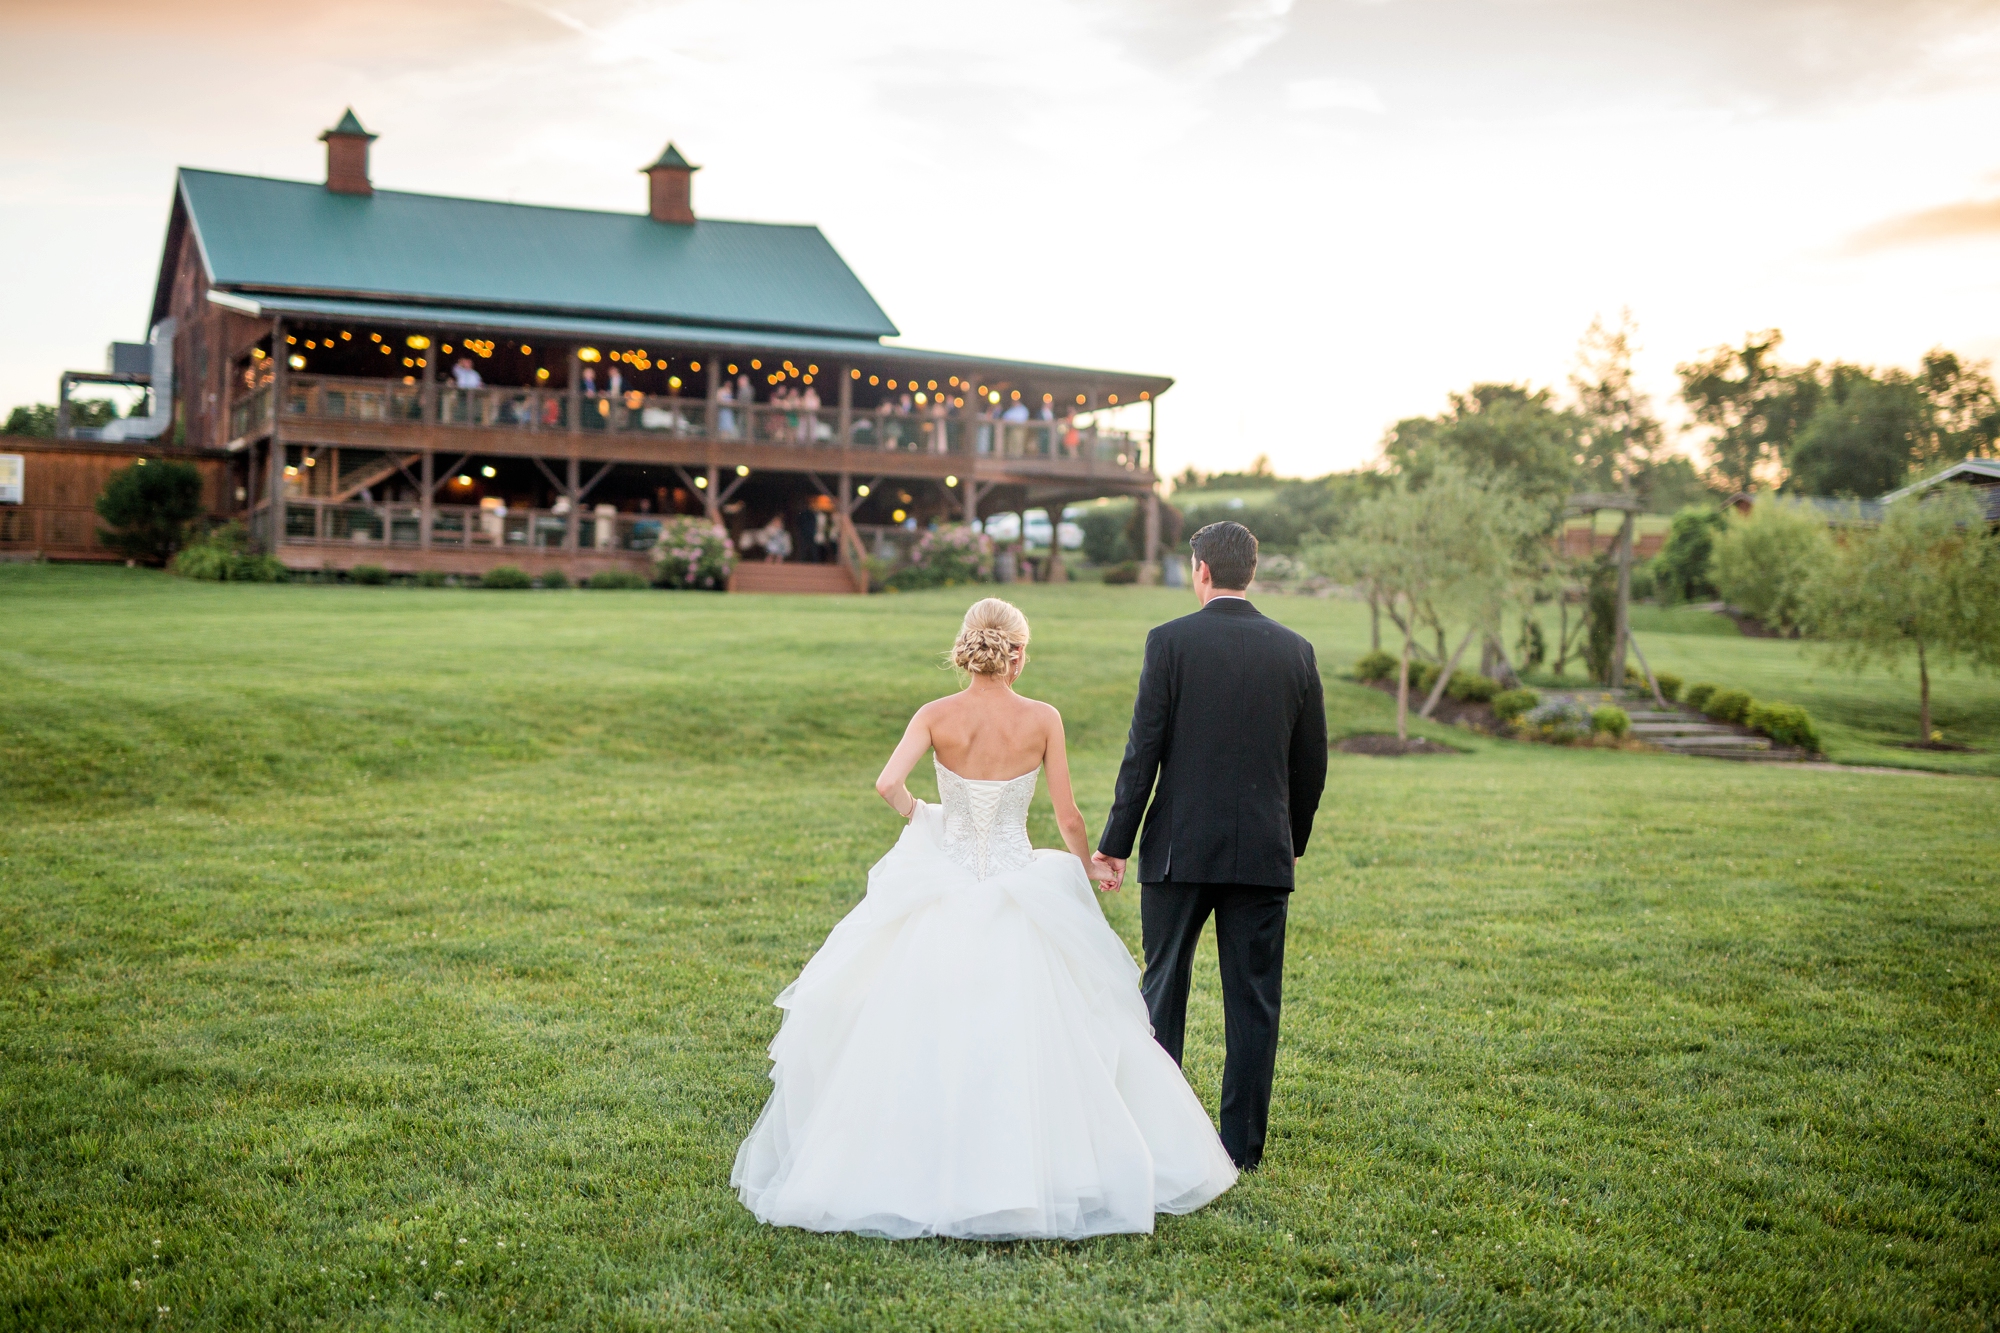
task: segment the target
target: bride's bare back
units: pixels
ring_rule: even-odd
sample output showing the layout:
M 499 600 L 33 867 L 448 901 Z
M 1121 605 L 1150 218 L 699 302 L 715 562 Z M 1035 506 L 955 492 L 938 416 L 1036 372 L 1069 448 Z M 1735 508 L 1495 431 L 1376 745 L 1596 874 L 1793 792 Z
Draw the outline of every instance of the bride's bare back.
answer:
M 1058 825 L 1067 849 L 1084 862 L 1087 872 L 1115 888 L 1110 871 L 1091 863 L 1087 829 L 1075 802 L 1068 768 L 1062 719 L 1054 706 L 1018 695 L 1012 687 L 1025 665 L 1025 621 L 1020 627 L 1021 646 L 981 664 L 998 669 L 971 671 L 966 689 L 920 707 L 875 784 L 877 792 L 905 819 L 914 812 L 916 801 L 905 781 L 927 749 L 935 751 L 939 763 L 960 777 L 975 781 L 1006 781 L 1043 768 Z

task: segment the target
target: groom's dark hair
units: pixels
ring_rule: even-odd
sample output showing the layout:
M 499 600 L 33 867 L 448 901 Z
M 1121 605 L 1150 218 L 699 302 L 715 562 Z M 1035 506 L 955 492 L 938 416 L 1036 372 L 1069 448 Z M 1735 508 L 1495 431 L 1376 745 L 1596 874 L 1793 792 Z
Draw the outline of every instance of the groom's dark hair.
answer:
M 1208 566 L 1214 587 L 1231 590 L 1246 590 L 1254 576 L 1257 564 L 1258 541 L 1254 534 L 1244 526 L 1231 520 L 1206 525 L 1196 532 L 1190 541 L 1194 559 Z

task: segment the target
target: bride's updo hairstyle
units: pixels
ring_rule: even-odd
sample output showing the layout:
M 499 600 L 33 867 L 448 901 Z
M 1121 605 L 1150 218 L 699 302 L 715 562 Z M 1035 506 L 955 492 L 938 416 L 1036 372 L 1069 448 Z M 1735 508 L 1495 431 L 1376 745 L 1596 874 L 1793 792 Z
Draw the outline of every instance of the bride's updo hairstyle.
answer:
M 1013 665 L 1013 652 L 1018 649 L 1024 667 L 1030 635 L 1029 623 L 1017 607 L 999 598 L 989 597 L 976 602 L 966 613 L 961 630 L 949 655 L 951 665 L 958 670 L 974 675 L 1006 676 Z

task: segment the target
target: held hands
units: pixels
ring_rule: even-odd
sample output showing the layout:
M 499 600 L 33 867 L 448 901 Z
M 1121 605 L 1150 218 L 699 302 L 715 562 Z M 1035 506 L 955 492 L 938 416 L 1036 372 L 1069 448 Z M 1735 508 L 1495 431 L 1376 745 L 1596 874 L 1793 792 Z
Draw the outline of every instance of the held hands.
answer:
M 1087 873 L 1095 885 L 1103 892 L 1115 892 L 1120 889 L 1125 874 L 1127 862 L 1124 858 L 1111 858 L 1098 851 L 1092 854 L 1087 865 Z

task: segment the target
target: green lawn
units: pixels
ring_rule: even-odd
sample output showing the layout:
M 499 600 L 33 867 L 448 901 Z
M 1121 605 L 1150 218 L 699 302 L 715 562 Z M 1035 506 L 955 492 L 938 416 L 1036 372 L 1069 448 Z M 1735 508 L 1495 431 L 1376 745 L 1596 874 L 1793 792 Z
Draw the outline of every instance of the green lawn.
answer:
M 136 571 L 0 567 L 0 1051 L 0 1327 L 412 1327 L 617 1329 L 1992 1328 L 2000 1318 L 2000 1037 L 1996 1037 L 2000 784 L 1980 779 L 1742 766 L 1656 755 L 1522 746 L 1433 729 L 1468 753 L 1404 761 L 1339 756 L 1294 908 L 1273 1143 L 1263 1172 L 1155 1235 L 1073 1244 L 888 1243 L 762 1229 L 726 1188 L 734 1148 L 762 1104 L 773 997 L 847 908 L 897 827 L 868 786 L 912 706 L 950 685 L 937 666 L 966 594 L 787 600 L 663 594 L 191 585 Z M 1101 821 L 1146 626 L 1186 609 L 1186 594 L 1102 586 L 1018 590 L 1038 634 L 1025 687 L 1065 709 L 1087 817 Z M 1795 666 L 1796 645 L 1651 631 L 1655 666 L 1738 670 L 1731 683 L 1814 681 L 1831 708 L 1856 687 Z M 1266 606 L 1315 640 L 1331 672 L 1366 649 L 1365 610 L 1300 598 Z M 1212 1108 L 1221 1059 L 1212 951 L 1192 1013 L 1189 1077 Z M 1335 732 L 1385 726 L 1386 696 L 1329 679 Z M 1107 899 L 1110 921 L 1136 946 L 1136 897 Z

